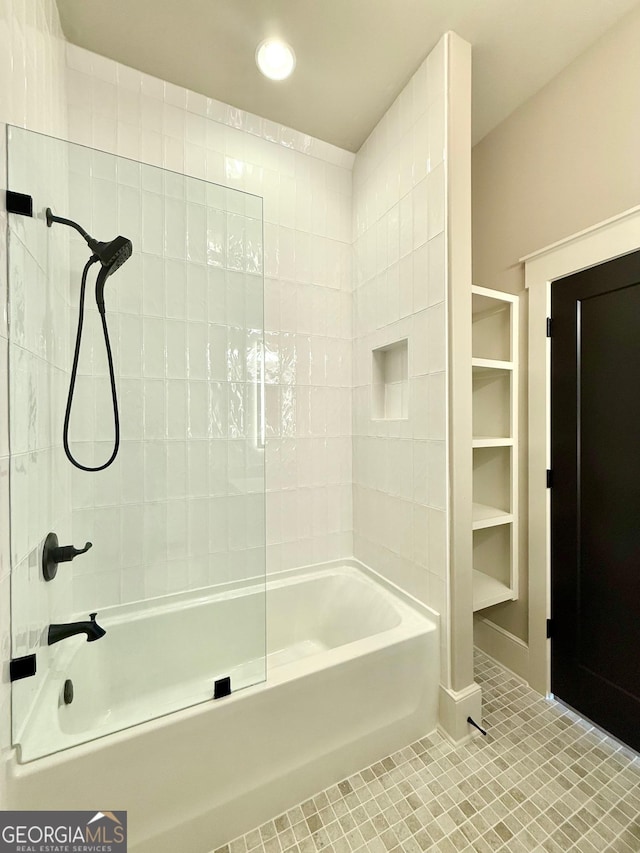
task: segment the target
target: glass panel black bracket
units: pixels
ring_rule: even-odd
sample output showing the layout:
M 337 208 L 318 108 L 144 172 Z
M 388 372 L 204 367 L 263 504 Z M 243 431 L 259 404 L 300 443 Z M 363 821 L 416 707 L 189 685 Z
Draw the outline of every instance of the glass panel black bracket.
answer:
M 13 659 L 10 662 L 10 680 L 11 682 L 36 675 L 36 654 L 32 654 L 26 656 Z
M 29 195 L 8 190 L 6 192 L 6 208 L 8 213 L 13 213 L 30 217 L 33 217 L 33 198 Z
M 226 677 L 219 679 L 214 682 L 214 694 L 213 698 L 216 699 L 222 698 L 231 694 L 231 681 L 230 677 Z

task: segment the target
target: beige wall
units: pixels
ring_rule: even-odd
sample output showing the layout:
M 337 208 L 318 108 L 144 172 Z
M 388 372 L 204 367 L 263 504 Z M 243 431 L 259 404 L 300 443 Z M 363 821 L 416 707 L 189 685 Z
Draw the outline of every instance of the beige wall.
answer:
M 473 221 L 473 279 L 476 284 L 516 293 L 524 289 L 524 272 L 518 258 L 640 203 L 640 4 L 637 8 L 474 147 L 472 165 Z M 522 435 L 521 472 L 521 593 L 519 601 L 498 606 L 483 612 L 484 616 L 526 641 L 528 612 L 527 531 L 526 435 Z M 523 335 L 523 362 L 526 366 L 526 335 Z M 522 314 L 526 329 L 526 298 L 524 294 Z M 526 374 L 521 385 L 524 400 L 527 393 Z M 520 423 L 526 425 L 526 409 L 523 404 Z

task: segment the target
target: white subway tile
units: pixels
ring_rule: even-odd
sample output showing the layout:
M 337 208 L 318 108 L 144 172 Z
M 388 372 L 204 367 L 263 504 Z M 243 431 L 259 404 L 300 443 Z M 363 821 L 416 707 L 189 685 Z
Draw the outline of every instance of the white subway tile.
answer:
M 274 489 L 295 489 L 299 485 L 301 476 L 300 467 L 302 463 L 301 456 L 301 440 L 286 438 L 280 441 L 271 442 L 276 445 L 276 453 L 269 471 L 268 484 Z M 278 476 L 275 475 L 275 463 L 279 463 Z M 269 443 L 266 450 L 269 452 Z
M 447 497 L 446 447 L 444 441 L 428 441 L 428 490 L 429 506 L 437 509 L 446 510 Z
M 416 313 L 427 307 L 428 303 L 428 244 L 423 244 L 412 254 L 413 266 L 413 309 Z
M 209 501 L 205 498 L 195 498 L 191 495 L 187 503 L 188 525 L 188 551 L 190 559 L 191 558 L 208 554 L 209 536 L 208 528 L 209 508 Z M 181 579 L 183 584 L 185 579 Z
M 446 580 L 447 564 L 447 514 L 443 511 L 429 507 L 428 512 L 428 523 L 429 527 L 428 542 L 428 565 L 430 572 L 443 580 Z
M 427 234 L 429 240 L 443 231 L 445 227 L 446 203 L 446 199 L 445 174 L 444 165 L 440 163 L 429 175 L 426 180 L 428 188 L 427 205 L 428 215 Z
M 118 121 L 133 125 L 139 125 L 141 116 L 141 81 L 139 72 L 119 64 L 118 69 L 119 74 L 117 94 L 117 111 Z M 130 80 L 131 85 L 125 85 L 120 78 L 120 74 Z
M 411 196 L 407 195 L 401 200 L 399 208 L 399 253 L 401 257 L 404 256 L 412 250 L 413 246 L 413 208 Z
M 411 255 L 407 255 L 401 259 L 398 265 L 399 280 L 398 281 L 398 314 L 400 318 L 409 317 L 413 312 L 413 259 Z
M 163 442 L 144 441 L 144 498 L 146 502 L 167 500 L 167 477 L 166 448 Z
M 427 359 L 429 372 L 434 372 L 445 371 L 447 362 L 446 357 L 447 336 L 446 331 L 446 314 L 445 303 L 441 302 L 428 308 L 426 312 L 427 318 L 427 327 L 426 331 L 427 343 Z
M 164 206 L 162 197 L 155 193 L 147 192 L 143 192 L 142 197 L 142 250 L 152 255 L 163 255 L 164 212 Z
M 220 438 L 227 433 L 226 388 L 218 383 L 209 389 L 205 381 L 188 381 L 188 427 L 187 434 L 190 439 L 206 439 L 210 434 Z M 212 409 L 208 408 L 211 401 Z
M 444 233 L 440 233 L 428 241 L 428 284 L 427 288 L 428 298 L 428 304 L 431 306 L 443 301 L 445 299 L 446 285 L 446 258 L 445 254 L 446 248 Z
M 166 172 L 163 174 L 164 192 L 165 196 L 183 201 L 186 199 L 186 191 L 187 179 L 182 175 L 171 172 Z
M 447 427 L 446 382 L 446 374 L 444 371 L 439 373 L 431 373 L 428 377 L 428 398 L 429 402 L 427 422 L 427 437 L 430 439 L 436 439 L 444 441 L 446 437 Z
M 181 199 L 167 198 L 164 204 L 164 251 L 167 257 L 178 259 L 184 259 L 187 257 L 186 248 L 186 244 L 188 236 L 186 229 L 186 205 Z
M 207 263 L 207 212 L 205 207 L 200 204 L 187 204 L 187 231 L 186 235 L 187 239 L 187 260 L 193 263 L 202 264 Z
M 134 124 L 122 121 L 118 121 L 117 128 L 117 153 L 121 156 L 139 160 L 141 153 L 141 132 L 138 124 Z M 94 140 L 94 144 L 100 144 L 100 140 Z
M 428 223 L 430 214 L 428 208 L 428 201 L 429 201 L 427 180 L 426 178 L 416 185 L 412 191 L 413 213 L 413 248 L 414 250 L 421 246 L 428 238 Z
M 429 372 L 429 362 L 428 358 L 430 334 L 427 319 L 427 311 L 422 311 L 413 315 L 412 338 L 412 346 L 411 350 L 412 358 L 412 365 L 411 372 L 413 376 L 417 376 L 425 374 Z
M 143 435 L 144 411 L 142 384 L 141 379 L 121 378 L 118 381 L 121 435 L 122 441 L 141 440 Z
M 184 141 L 180 139 L 164 134 L 162 140 L 162 147 L 163 151 L 162 164 L 164 168 L 179 174 L 183 173 L 184 169 Z
M 188 375 L 190 379 L 205 380 L 209 378 L 208 348 L 208 341 L 209 337 L 207 324 L 203 323 L 190 322 L 187 327 L 187 364 Z
M 143 375 L 147 378 L 154 378 L 159 379 L 164 378 L 166 372 L 165 335 L 164 320 L 153 317 L 143 317 Z
M 441 94 L 434 103 L 429 112 L 429 120 L 427 134 L 427 168 L 429 172 L 433 171 L 436 167 L 442 163 L 445 155 L 445 125 L 446 119 L 444 95 Z
M 165 386 L 163 379 L 143 379 L 144 399 L 144 439 L 164 439 L 167 433 Z

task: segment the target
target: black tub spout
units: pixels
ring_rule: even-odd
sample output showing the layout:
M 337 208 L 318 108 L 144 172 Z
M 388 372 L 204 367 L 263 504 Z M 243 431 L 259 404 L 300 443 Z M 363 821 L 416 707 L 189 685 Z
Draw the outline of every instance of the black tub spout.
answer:
M 105 635 L 106 631 L 95 622 L 97 613 L 91 613 L 89 621 L 68 623 L 64 624 L 52 624 L 49 626 L 47 642 L 50 645 L 72 636 L 82 633 L 86 633 L 87 642 L 92 642 L 99 639 Z

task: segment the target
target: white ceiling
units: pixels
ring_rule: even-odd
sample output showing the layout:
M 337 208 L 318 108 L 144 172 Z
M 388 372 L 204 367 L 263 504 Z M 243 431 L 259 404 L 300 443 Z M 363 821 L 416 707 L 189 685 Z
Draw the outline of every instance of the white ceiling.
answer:
M 639 0 L 57 0 L 65 34 L 71 42 L 143 71 L 356 152 L 385 111 L 442 34 L 451 28 L 473 45 L 473 134 L 475 143 L 539 89 L 635 5 Z M 295 48 L 298 66 L 289 81 L 269 82 L 255 69 L 254 54 L 258 42 L 271 34 L 284 38 Z

